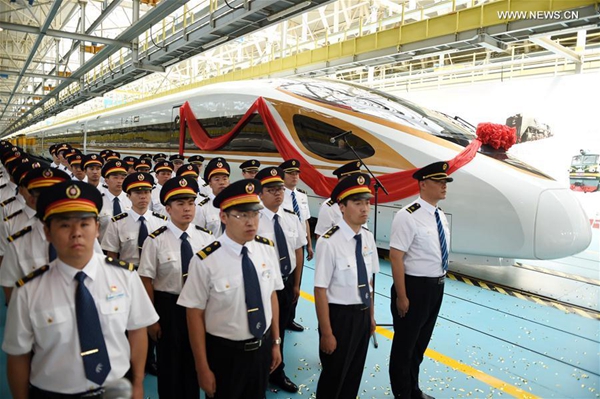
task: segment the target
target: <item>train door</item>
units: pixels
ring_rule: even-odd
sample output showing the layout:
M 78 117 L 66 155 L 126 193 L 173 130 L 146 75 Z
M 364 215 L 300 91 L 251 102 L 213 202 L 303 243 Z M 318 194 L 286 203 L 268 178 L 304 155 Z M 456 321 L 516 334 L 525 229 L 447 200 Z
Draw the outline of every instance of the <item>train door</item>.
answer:
M 179 151 L 180 135 L 180 107 L 184 104 L 180 104 L 172 107 L 171 112 L 171 122 L 169 140 L 169 149 L 174 149 L 176 153 Z

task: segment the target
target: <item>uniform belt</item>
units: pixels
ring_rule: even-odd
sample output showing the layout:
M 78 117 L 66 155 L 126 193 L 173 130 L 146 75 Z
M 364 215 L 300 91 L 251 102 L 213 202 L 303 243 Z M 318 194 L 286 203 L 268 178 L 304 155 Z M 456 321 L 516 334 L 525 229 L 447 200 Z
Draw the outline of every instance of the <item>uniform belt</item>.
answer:
M 338 309 L 362 311 L 369 309 L 369 307 L 364 305 L 365 304 L 354 304 L 348 305 L 336 304 L 330 303 L 329 306 Z
M 67 394 L 54 392 L 43 390 L 32 385 L 30 387 L 30 398 L 36 399 L 40 398 L 47 399 L 57 399 L 94 398 L 100 398 L 106 390 L 104 388 L 100 388 L 93 390 L 80 393 L 72 394 Z
M 271 329 L 269 328 L 261 339 L 252 339 L 241 341 L 235 341 L 212 335 L 207 333 L 207 338 L 214 341 L 215 343 L 219 343 L 226 346 L 248 352 L 257 350 L 263 345 L 264 341 L 270 338 L 271 334 Z
M 405 275 L 405 277 L 412 279 L 417 279 L 422 281 L 428 284 L 436 285 L 440 285 L 445 284 L 445 280 L 446 276 L 445 275 L 437 277 L 414 276 L 411 275 Z

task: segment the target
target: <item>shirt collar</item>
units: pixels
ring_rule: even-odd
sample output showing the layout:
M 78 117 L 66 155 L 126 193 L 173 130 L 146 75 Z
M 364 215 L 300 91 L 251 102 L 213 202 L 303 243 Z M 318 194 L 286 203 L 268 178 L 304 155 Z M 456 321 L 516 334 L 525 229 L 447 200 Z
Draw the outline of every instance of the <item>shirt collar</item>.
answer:
M 354 236 L 361 233 L 359 230 L 359 233 L 355 233 L 350 226 L 346 223 L 344 219 L 342 218 L 338 224 L 339 227 L 341 232 L 346 239 L 348 241 L 349 241 L 354 238 Z
M 242 248 L 243 246 L 238 243 L 234 241 L 227 235 L 227 231 L 219 237 L 219 241 L 223 244 L 223 246 L 227 247 L 237 255 L 241 255 Z M 250 253 L 252 252 L 251 248 L 247 246 L 249 254 Z
M 267 208 L 265 206 L 260 212 L 264 215 L 268 218 L 268 219 L 272 221 L 274 217 L 275 214 L 279 215 L 281 219 L 282 213 L 282 209 L 280 205 L 277 212 L 273 212 Z
M 144 215 L 139 215 L 138 213 L 133 210 L 133 208 L 128 210 L 129 215 L 133 218 L 135 222 L 137 222 L 141 216 L 144 216 L 146 221 L 147 221 L 151 213 L 152 212 L 148 209 Z
M 97 274 L 98 266 L 96 259 L 95 252 L 91 258 L 89 262 L 80 270 L 68 265 L 58 258 L 54 262 L 60 273 L 66 281 L 68 283 L 74 280 L 76 274 L 80 271 L 84 271 L 88 278 L 94 281 Z
M 167 223 L 167 227 L 175 234 L 177 238 L 180 238 L 184 231 L 175 226 L 172 221 L 169 220 Z M 193 224 L 191 222 L 188 227 L 185 231 L 190 237 L 192 233 L 195 228 Z
M 432 215 L 434 214 L 437 209 L 437 208 L 432 205 L 426 201 L 419 197 L 416 202 L 420 204 L 426 211 Z
M 31 208 L 32 207 L 26 206 L 24 208 L 24 212 L 28 217 L 30 219 L 34 217 L 36 213 L 36 210 Z

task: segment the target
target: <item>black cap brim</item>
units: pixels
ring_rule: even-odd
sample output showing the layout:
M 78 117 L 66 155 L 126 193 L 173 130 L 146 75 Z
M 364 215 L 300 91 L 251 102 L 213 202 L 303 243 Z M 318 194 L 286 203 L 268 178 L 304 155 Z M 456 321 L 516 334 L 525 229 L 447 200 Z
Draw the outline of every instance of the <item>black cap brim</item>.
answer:
M 226 209 L 226 211 L 236 210 L 241 212 L 250 211 L 255 211 L 262 210 L 264 207 L 259 203 L 251 203 L 247 204 L 243 204 L 232 206 Z

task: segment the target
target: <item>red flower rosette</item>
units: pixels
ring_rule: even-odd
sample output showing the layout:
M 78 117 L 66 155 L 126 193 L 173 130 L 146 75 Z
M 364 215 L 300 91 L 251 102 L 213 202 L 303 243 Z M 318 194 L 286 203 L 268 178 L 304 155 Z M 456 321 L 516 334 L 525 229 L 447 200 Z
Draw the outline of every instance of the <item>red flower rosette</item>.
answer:
M 489 145 L 495 149 L 503 148 L 506 152 L 516 141 L 516 129 L 506 125 L 489 123 L 480 123 L 477 127 L 476 134 L 478 139 L 484 144 Z

